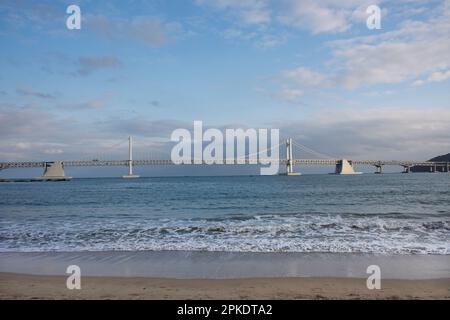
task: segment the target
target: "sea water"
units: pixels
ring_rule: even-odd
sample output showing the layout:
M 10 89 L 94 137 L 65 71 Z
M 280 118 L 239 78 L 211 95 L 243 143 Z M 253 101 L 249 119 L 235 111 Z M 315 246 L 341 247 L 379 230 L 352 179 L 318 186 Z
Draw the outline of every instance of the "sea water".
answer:
M 398 174 L 342 176 L 329 175 L 277 176 L 193 177 L 144 178 L 129 180 L 111 178 L 91 179 L 75 179 L 65 182 L 0 183 L 0 252 L 95 251 L 123 250 L 127 251 L 162 250 L 245 252 L 303 252 L 450 255 L 450 174 L 434 174 Z

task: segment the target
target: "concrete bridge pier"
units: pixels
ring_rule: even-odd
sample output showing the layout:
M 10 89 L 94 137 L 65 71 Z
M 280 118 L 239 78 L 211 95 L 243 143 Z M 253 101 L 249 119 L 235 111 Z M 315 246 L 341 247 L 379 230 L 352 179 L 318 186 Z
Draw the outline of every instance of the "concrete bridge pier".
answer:
M 376 174 L 382 174 L 383 172 L 383 165 L 381 164 L 377 165 L 375 165 L 376 169 L 375 175 Z
M 430 166 L 430 172 L 432 173 L 436 173 L 437 172 L 437 168 L 436 164 L 434 164 Z
M 40 177 L 33 180 L 52 181 L 67 181 L 72 179 L 72 177 L 69 177 L 65 176 L 64 167 L 63 163 L 60 161 L 56 161 L 52 162 L 46 162 L 45 165 L 43 176 Z
M 352 162 L 348 160 L 344 159 L 337 161 L 336 165 L 335 174 L 343 175 L 348 174 L 356 174 L 358 173 L 354 171 Z
M 409 173 L 413 172 L 411 170 L 411 166 L 409 165 L 403 165 L 404 170 L 403 171 L 402 173 Z

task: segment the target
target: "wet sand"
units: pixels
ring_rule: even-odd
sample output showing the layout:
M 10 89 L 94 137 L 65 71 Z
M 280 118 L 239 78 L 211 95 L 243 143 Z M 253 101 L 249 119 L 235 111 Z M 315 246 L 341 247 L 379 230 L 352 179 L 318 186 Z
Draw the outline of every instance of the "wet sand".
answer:
M 305 278 L 368 278 L 367 267 L 371 265 L 378 265 L 381 270 L 381 277 L 385 279 L 403 279 L 408 280 L 450 278 L 450 255 L 383 255 L 344 253 L 288 253 L 276 252 L 268 253 L 234 252 L 180 251 L 110 251 L 92 252 L 0 252 L 0 272 L 41 275 L 66 275 L 66 268 L 70 265 L 78 265 L 83 276 L 116 277 L 169 278 L 184 279 L 228 279 L 251 278 Z
M 297 253 L 248 253 L 169 251 L 129 252 L 110 251 L 106 252 L 70 252 L 0 253 L 0 299 L 450 299 L 450 255 L 390 255 Z M 69 265 L 79 265 L 81 273 L 81 290 L 68 290 L 66 286 L 67 277 L 66 270 Z M 379 265 L 381 272 L 381 290 L 368 290 L 366 284 L 368 265 Z
M 368 290 L 366 286 L 366 279 L 348 278 L 275 278 L 223 279 L 176 279 L 154 278 L 124 277 L 81 277 L 81 290 L 67 290 L 66 285 L 66 277 L 60 276 L 41 276 L 0 273 L 0 299 L 450 299 L 450 278 L 429 280 L 382 280 L 381 290 Z

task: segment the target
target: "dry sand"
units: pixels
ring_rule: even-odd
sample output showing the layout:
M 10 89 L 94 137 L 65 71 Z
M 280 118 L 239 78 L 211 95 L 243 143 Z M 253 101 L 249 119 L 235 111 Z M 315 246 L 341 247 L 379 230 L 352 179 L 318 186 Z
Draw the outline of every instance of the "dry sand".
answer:
M 382 288 L 378 290 L 367 290 L 366 285 L 366 279 L 346 278 L 270 278 L 226 279 L 215 280 L 209 279 L 179 279 L 123 277 L 83 277 L 81 281 L 82 290 L 67 290 L 66 285 L 66 278 L 59 276 L 39 276 L 4 273 L 0 273 L 0 299 L 168 299 L 450 299 L 450 278 L 431 280 L 382 280 Z

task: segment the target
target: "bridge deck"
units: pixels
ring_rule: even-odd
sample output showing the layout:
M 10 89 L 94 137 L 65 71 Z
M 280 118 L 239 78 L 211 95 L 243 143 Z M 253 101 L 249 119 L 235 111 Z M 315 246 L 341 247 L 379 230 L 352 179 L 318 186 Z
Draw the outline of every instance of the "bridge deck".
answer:
M 386 165 L 411 166 L 446 166 L 450 164 L 449 162 L 416 161 L 410 160 L 350 160 L 348 161 L 354 165 L 368 165 L 377 166 Z M 62 162 L 65 167 L 103 166 L 129 166 L 129 160 L 63 160 Z M 53 162 L 37 161 L 32 161 L 30 162 L 0 162 L 0 169 L 17 168 L 44 168 Z M 236 164 L 256 164 L 263 165 L 276 162 L 286 165 L 287 160 L 283 159 L 269 159 L 247 160 L 226 159 L 226 160 L 216 164 L 223 164 L 227 165 Z M 296 159 L 292 161 L 294 165 L 335 165 L 341 160 L 337 159 Z M 160 159 L 162 160 L 133 160 L 132 162 L 133 166 L 156 165 L 175 165 L 177 164 L 170 160 Z M 196 165 L 206 164 L 205 162 L 193 161 L 190 163 L 184 163 L 184 165 Z

